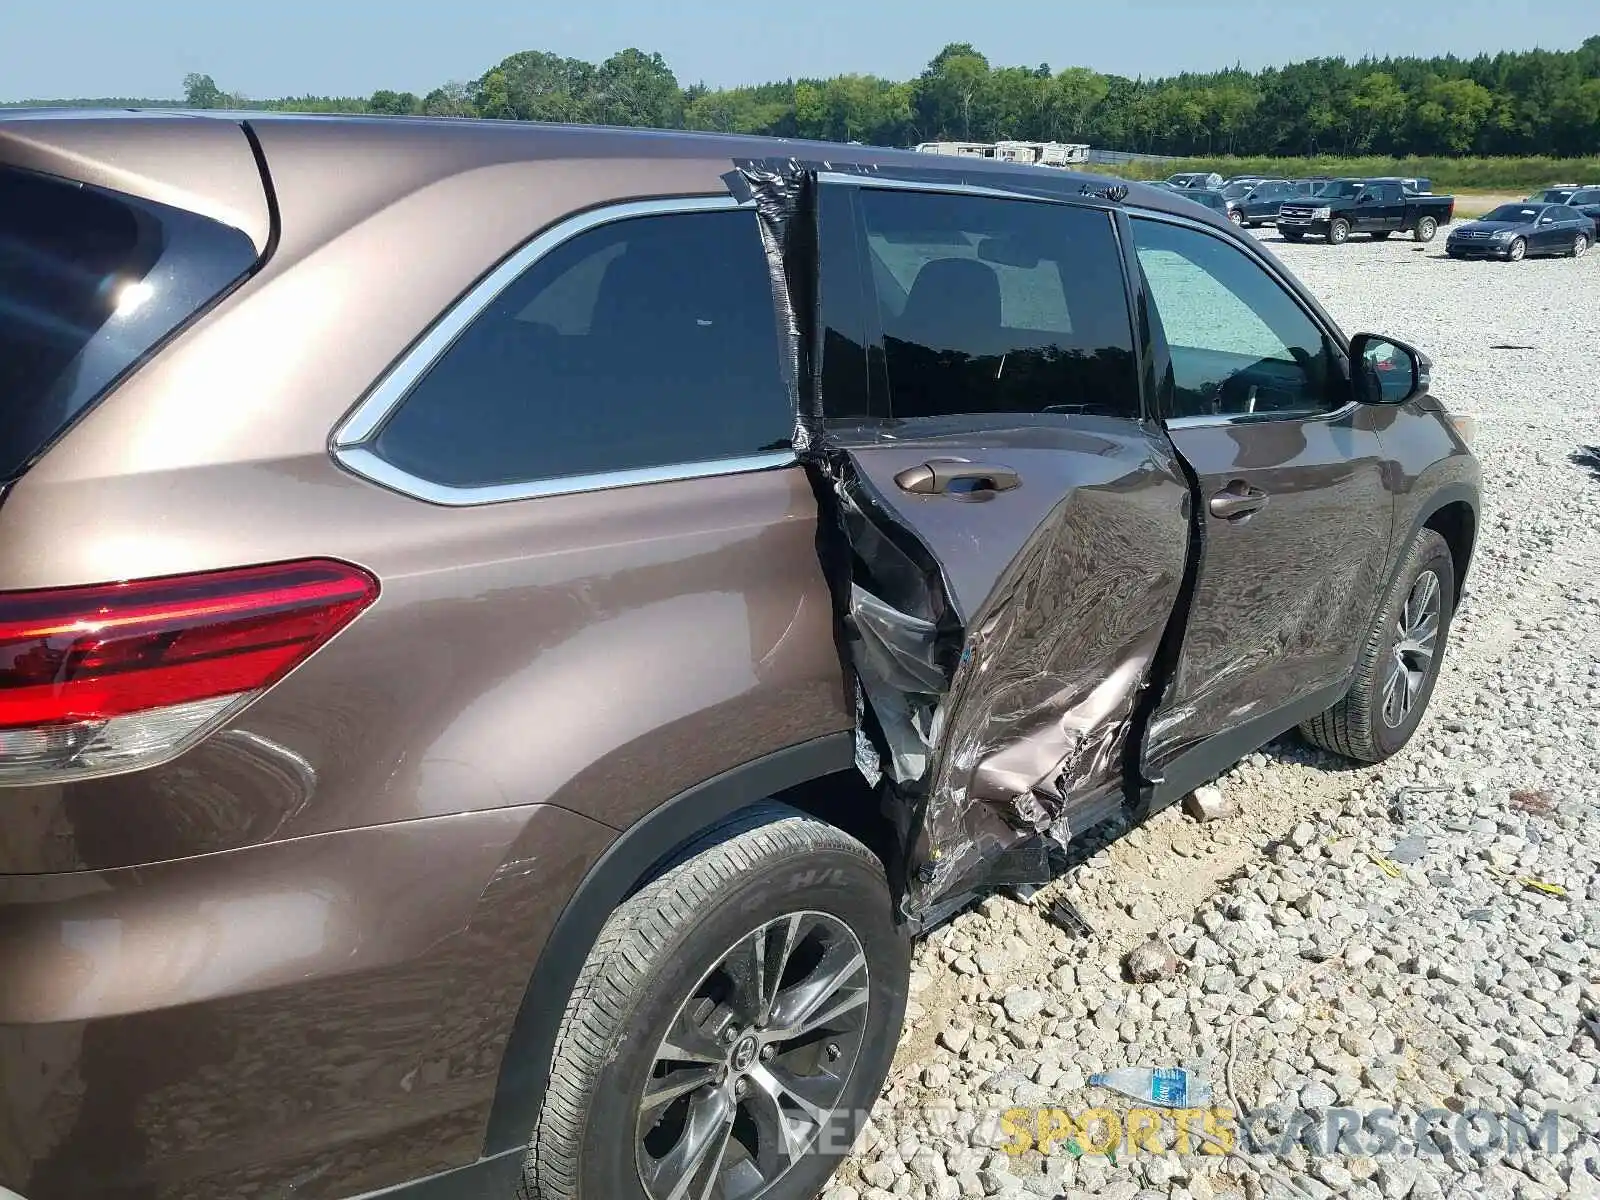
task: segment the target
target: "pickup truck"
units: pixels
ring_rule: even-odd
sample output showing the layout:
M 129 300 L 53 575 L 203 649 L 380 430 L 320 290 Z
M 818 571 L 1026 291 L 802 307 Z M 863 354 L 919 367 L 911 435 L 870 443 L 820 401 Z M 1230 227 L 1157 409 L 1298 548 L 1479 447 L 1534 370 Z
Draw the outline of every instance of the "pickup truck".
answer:
M 1286 240 L 1297 243 L 1309 235 L 1324 238 L 1331 246 L 1345 243 L 1353 233 L 1370 233 L 1375 240 L 1384 240 L 1397 231 L 1411 232 L 1418 242 L 1432 241 L 1440 225 L 1448 225 L 1453 218 L 1454 197 L 1411 194 L 1398 181 L 1382 180 L 1340 179 L 1327 184 L 1310 198 L 1282 204 L 1276 226 Z

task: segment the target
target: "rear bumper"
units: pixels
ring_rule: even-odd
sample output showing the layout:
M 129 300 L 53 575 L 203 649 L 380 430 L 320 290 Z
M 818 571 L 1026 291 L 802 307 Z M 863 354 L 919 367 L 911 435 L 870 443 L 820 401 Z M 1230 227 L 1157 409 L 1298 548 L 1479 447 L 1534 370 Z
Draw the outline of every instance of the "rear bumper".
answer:
M 552 806 L 529 806 L 319 835 L 237 851 L 101 872 L 0 877 L 0 1200 L 165 1200 L 202 1195 L 344 1200 L 477 1163 L 507 1038 L 547 931 L 583 874 L 615 836 L 611 829 Z

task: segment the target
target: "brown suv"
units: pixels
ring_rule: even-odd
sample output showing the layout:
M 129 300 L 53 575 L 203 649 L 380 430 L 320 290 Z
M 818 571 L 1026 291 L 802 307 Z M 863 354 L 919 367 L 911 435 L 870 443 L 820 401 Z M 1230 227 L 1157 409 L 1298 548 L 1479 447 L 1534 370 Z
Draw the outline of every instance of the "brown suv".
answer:
M 0 1195 L 39 1200 L 400 1197 L 799 1200 L 820 1188 L 883 1083 L 904 1009 L 909 938 L 996 886 L 1044 882 L 1089 828 L 1137 821 L 1287 729 L 1357 759 L 1378 760 L 1406 743 L 1430 695 L 1476 533 L 1478 468 L 1409 347 L 1364 335 L 1351 343 L 1269 253 L 1175 195 L 1054 170 L 863 149 L 691 135 L 470 122 L 22 113 L 0 121 Z

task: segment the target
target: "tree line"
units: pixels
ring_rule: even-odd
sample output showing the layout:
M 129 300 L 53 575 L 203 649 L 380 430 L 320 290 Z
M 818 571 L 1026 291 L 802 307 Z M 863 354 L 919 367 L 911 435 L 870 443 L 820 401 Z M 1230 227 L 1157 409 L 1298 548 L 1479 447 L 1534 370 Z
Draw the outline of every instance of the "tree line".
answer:
M 512 54 L 473 81 L 447 83 L 425 94 L 382 89 L 365 98 L 301 96 L 258 102 L 225 92 L 206 74 L 186 77 L 184 103 L 199 108 L 232 107 L 595 123 L 791 136 L 898 146 L 936 140 L 1048 140 L 1086 142 L 1099 147 L 1195 157 L 1226 155 L 1586 155 L 1600 151 L 1600 35 L 1571 51 L 1504 52 L 1467 59 L 1452 57 L 1323 58 L 1251 72 L 1240 68 L 1151 79 L 1122 77 L 1083 67 L 996 67 L 967 42 L 945 46 L 915 79 L 896 81 L 863 74 L 716 89 L 681 85 L 661 55 L 628 48 L 597 64 L 535 50 Z

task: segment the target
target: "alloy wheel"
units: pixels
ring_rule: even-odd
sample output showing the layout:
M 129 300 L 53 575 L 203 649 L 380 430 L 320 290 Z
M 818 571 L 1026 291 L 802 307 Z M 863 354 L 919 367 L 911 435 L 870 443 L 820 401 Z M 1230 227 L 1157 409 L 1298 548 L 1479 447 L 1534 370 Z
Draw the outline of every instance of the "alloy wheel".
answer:
M 1573 251 L 1574 257 L 1581 257 L 1585 255 L 1589 248 L 1589 240 L 1584 234 L 1577 234 L 1574 240 Z
M 1434 571 L 1428 570 L 1419 575 L 1408 594 L 1397 621 L 1391 659 L 1382 689 L 1382 714 L 1385 724 L 1392 729 L 1403 725 L 1414 709 L 1433 670 L 1439 630 L 1441 610 L 1440 579 Z
M 1517 238 L 1512 242 L 1508 252 L 1508 259 L 1511 261 L 1521 261 L 1525 256 L 1527 247 L 1525 240 L 1521 238 Z
M 638 1112 L 636 1160 L 640 1181 L 651 1200 L 750 1200 L 766 1192 L 806 1155 L 830 1123 L 861 1051 L 868 1006 L 868 969 L 862 943 L 845 923 L 829 914 L 802 911 L 769 921 L 731 946 L 684 1000 L 657 1049 Z

